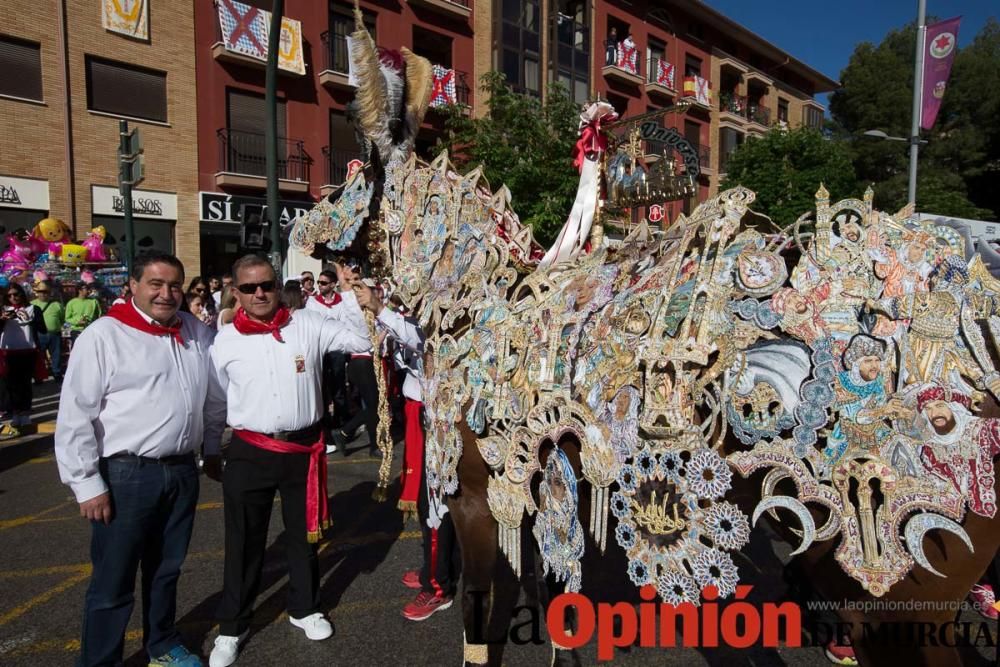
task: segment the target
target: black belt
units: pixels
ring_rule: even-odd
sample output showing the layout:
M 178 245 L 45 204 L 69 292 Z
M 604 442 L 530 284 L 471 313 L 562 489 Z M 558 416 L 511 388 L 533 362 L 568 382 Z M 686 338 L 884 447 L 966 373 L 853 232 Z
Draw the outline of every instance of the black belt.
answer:
M 322 425 L 318 423 L 305 428 L 293 431 L 279 431 L 271 433 L 261 433 L 274 440 L 286 441 L 295 443 L 304 442 L 310 444 L 314 443 L 318 439 Z
M 138 461 L 145 464 L 176 465 L 190 463 L 194 463 L 194 452 L 189 452 L 184 454 L 172 455 L 158 458 L 142 456 L 125 452 L 117 453 L 105 458 L 109 460 L 123 460 Z

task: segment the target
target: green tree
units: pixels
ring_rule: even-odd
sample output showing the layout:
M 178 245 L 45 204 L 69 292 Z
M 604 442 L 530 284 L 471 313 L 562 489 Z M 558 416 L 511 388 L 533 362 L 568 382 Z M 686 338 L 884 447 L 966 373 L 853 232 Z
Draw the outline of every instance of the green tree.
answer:
M 1000 175 L 1000 135 L 996 122 L 1000 114 L 1000 24 L 991 18 L 970 45 L 957 53 L 945 97 L 934 128 L 922 134 L 929 142 L 921 148 L 918 170 L 917 210 L 966 217 L 996 218 L 1000 211 L 1000 192 L 992 185 Z M 915 24 L 903 28 L 889 32 L 880 44 L 863 43 L 857 46 L 841 76 L 842 87 L 832 95 L 830 103 L 834 135 L 848 142 L 855 170 L 860 182 L 874 184 L 876 206 L 884 210 L 896 210 L 906 203 L 908 172 L 908 148 L 905 144 L 864 137 L 864 131 L 876 129 L 902 138 L 910 134 L 914 72 Z
M 790 131 L 772 130 L 762 137 L 750 137 L 728 159 L 726 177 L 720 188 L 724 189 L 741 185 L 754 191 L 757 196 L 753 209 L 770 217 L 777 225 L 784 227 L 815 207 L 814 195 L 821 183 L 829 190 L 832 200 L 860 196 L 859 187 L 851 161 L 851 155 L 844 143 L 826 138 L 820 131 L 808 128 L 800 128 Z
M 471 118 L 456 108 L 451 109 L 445 123 L 446 137 L 438 141 L 451 151 L 454 164 L 463 172 L 478 165 L 483 166 L 485 176 L 494 190 L 505 184 L 511 192 L 513 208 L 523 223 L 531 227 L 537 240 L 545 247 L 553 242 L 571 210 L 580 177 L 572 162 L 572 152 L 576 139 L 580 108 L 572 102 L 561 86 L 553 85 L 549 89 L 544 103 L 537 98 L 513 92 L 500 72 L 493 71 L 482 76 L 480 89 L 489 99 L 487 112 L 481 118 Z

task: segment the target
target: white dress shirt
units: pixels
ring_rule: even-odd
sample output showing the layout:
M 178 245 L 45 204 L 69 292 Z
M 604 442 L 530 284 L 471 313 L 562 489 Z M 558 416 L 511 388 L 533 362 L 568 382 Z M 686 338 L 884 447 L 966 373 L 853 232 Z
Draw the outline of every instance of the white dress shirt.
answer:
M 324 316 L 340 320 L 342 313 L 342 307 L 345 303 L 345 297 L 349 294 L 353 294 L 353 292 L 339 293 L 341 299 L 335 304 L 328 305 L 321 301 L 319 293 L 305 297 L 305 309 L 316 312 Z M 356 297 L 354 302 L 356 305 Z
M 411 400 L 422 402 L 423 357 L 425 334 L 416 321 L 390 309 L 385 308 L 380 316 L 380 321 L 392 330 L 392 336 L 399 344 L 394 354 L 394 362 L 396 367 L 404 371 L 405 375 L 401 390 L 404 397 Z
M 188 453 L 203 445 L 206 454 L 218 454 L 225 421 L 225 398 L 215 376 L 210 357 L 213 332 L 190 314 L 178 313 L 182 322 L 181 335 L 186 343 L 182 346 L 171 336 L 155 336 L 122 323 L 111 317 L 101 317 L 83 331 L 75 343 L 61 391 L 55 435 L 55 450 L 60 476 L 81 503 L 104 493 L 108 489 L 98 470 L 99 458 L 123 452 L 155 458 Z
M 227 326 L 218 334 L 211 354 L 219 379 L 227 394 L 228 422 L 233 428 L 265 433 L 305 429 L 317 423 L 322 415 L 321 371 L 323 354 L 332 351 L 355 353 L 371 349 L 369 335 L 358 333 L 353 326 L 328 318 L 309 310 L 300 309 L 293 313 L 290 320 L 280 331 L 283 342 L 278 341 L 271 333 L 242 335 L 232 326 Z M 350 294 L 354 308 L 358 308 L 355 296 Z

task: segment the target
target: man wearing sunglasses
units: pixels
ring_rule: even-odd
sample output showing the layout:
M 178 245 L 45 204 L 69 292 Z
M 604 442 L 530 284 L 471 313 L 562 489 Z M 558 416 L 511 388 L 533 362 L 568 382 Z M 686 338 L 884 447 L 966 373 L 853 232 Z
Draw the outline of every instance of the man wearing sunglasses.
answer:
M 328 415 L 324 410 L 324 419 L 327 433 L 340 428 L 347 418 L 346 382 L 346 373 L 347 355 L 339 351 L 325 353 L 323 364 L 324 409 L 331 401 L 334 406 L 333 416 Z M 308 298 L 305 304 L 305 308 L 334 319 L 340 320 L 347 309 L 341 306 L 343 302 L 340 292 L 349 292 L 352 288 L 351 284 L 340 282 L 335 271 L 327 269 L 321 272 L 317 284 L 317 293 Z M 327 454 L 335 452 L 339 447 L 332 438 L 327 444 Z
M 325 447 L 320 423 L 322 415 L 321 364 L 325 352 L 337 350 L 347 353 L 366 351 L 371 345 L 365 329 L 303 309 L 290 314 L 280 303 L 277 276 L 267 260 L 249 255 L 237 261 L 232 270 L 239 304 L 232 327 L 224 327 L 217 337 L 211 356 L 227 396 L 229 424 L 234 428 L 223 477 L 225 529 L 224 588 L 218 612 L 220 631 L 210 657 L 210 667 L 226 667 L 236 660 L 241 642 L 246 638 L 260 581 L 275 490 L 281 494 L 284 537 L 289 573 L 288 620 L 313 640 L 327 639 L 333 630 L 320 608 L 317 542 L 328 524 Z M 381 306 L 368 287 L 361 285 L 342 295 L 343 307 L 352 311 L 351 322 L 362 321 L 361 307 L 380 313 Z M 221 466 L 217 457 L 205 460 L 205 472 L 218 480 Z

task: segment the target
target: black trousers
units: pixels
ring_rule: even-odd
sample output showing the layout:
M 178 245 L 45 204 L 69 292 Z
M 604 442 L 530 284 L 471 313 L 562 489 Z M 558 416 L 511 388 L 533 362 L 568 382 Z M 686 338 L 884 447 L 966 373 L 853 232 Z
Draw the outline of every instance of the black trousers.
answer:
M 362 403 L 361 408 L 341 429 L 350 436 L 363 422 L 368 433 L 369 447 L 373 449 L 377 448 L 378 405 L 379 399 L 378 389 L 373 359 L 368 357 L 354 357 L 348 362 L 347 373 L 349 381 L 359 392 Z
M 426 484 L 426 468 L 421 475 L 420 490 L 417 503 L 418 519 L 421 528 L 423 547 L 423 561 L 420 571 L 420 580 L 422 591 L 450 597 L 455 595 L 461 571 L 461 553 L 450 512 L 444 515 L 438 528 L 428 527 L 429 503 Z
M 224 590 L 217 614 L 221 635 L 238 636 L 250 626 L 255 598 L 259 591 L 267 543 L 268 526 L 276 490 L 281 494 L 284 531 L 283 539 L 287 557 L 289 578 L 288 611 L 292 618 L 303 618 L 320 610 L 317 545 L 307 541 L 306 512 L 306 488 L 309 465 L 309 454 L 280 454 L 254 447 L 234 435 L 229 446 L 223 480 L 225 527 Z
M 332 402 L 334 406 L 334 414 L 325 420 L 325 424 L 328 429 L 341 426 L 346 421 L 349 410 L 348 406 L 346 386 L 346 373 L 347 355 L 342 352 L 327 352 L 323 358 L 323 381 L 324 403 L 324 415 L 326 415 L 327 406 Z
M 6 381 L 12 411 L 16 413 L 23 412 L 30 412 L 32 406 L 33 392 L 33 382 L 36 351 L 32 350 L 13 350 L 7 352 L 7 363 L 8 369 Z

